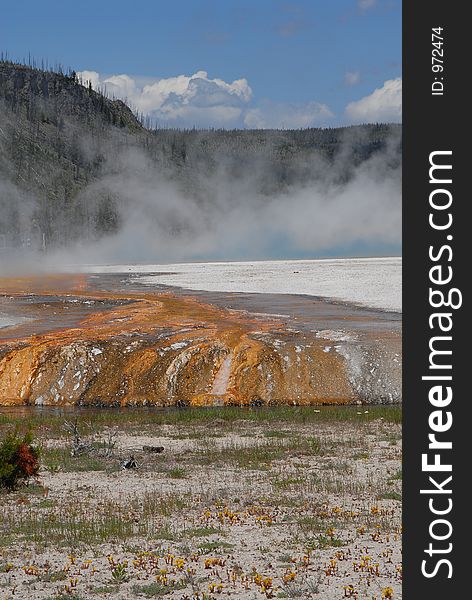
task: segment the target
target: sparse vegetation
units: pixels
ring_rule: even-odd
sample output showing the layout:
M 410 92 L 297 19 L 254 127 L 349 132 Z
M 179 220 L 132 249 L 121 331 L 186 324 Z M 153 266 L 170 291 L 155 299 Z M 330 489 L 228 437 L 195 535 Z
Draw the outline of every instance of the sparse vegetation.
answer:
M 13 573 L 25 590 L 35 580 L 46 595 L 69 597 L 173 597 L 177 600 L 215 597 L 316 598 L 332 592 L 343 595 L 345 582 L 342 573 L 348 568 L 354 596 L 368 580 L 380 590 L 401 586 L 401 527 L 399 497 L 401 492 L 400 447 L 382 443 L 386 436 L 399 433 L 400 409 L 395 407 L 371 407 L 366 415 L 345 408 L 321 409 L 281 407 L 240 410 L 224 407 L 206 410 L 104 410 L 78 411 L 78 425 L 83 431 L 85 444 L 106 438 L 107 431 L 116 430 L 116 446 L 111 457 L 83 454 L 71 456 L 71 440 L 63 430 L 64 415 L 29 412 L 43 447 L 40 483 L 0 496 L 0 539 L 3 549 L 0 559 L 0 584 L 7 590 Z M 166 449 L 158 455 L 141 451 L 138 471 L 129 473 L 116 468 L 125 447 L 142 447 L 141 435 Z M 35 561 L 23 561 L 10 549 L 26 544 L 34 551 Z M 0 431 L 10 431 L 18 417 L 11 411 L 1 413 Z M 362 460 L 349 462 L 338 454 L 347 447 L 350 454 L 362 454 Z M 210 438 L 197 434 L 211 428 L 216 421 L 219 436 Z M 59 481 L 69 481 L 66 495 Z M 97 470 L 95 460 L 103 461 L 103 467 Z M 369 558 L 361 549 L 369 546 Z
M 79 429 L 91 428 L 95 433 L 111 427 L 124 428 L 132 432 L 154 429 L 165 425 L 190 428 L 191 435 L 195 435 L 196 427 L 201 427 L 201 437 L 206 438 L 206 431 L 217 423 L 219 433 L 226 433 L 246 423 L 255 425 L 259 424 L 270 427 L 273 438 L 274 424 L 281 427 L 285 431 L 284 423 L 316 426 L 325 423 L 351 423 L 353 428 L 360 427 L 369 422 L 383 421 L 387 424 L 402 424 L 402 408 L 398 405 L 382 405 L 370 406 L 368 413 L 358 411 L 356 406 L 328 406 L 318 411 L 309 406 L 288 406 L 277 405 L 264 407 L 218 407 L 196 408 L 191 407 L 162 409 L 156 408 L 149 410 L 141 408 L 119 411 L 113 408 L 96 409 L 90 408 L 81 410 L 76 417 Z M 28 421 L 35 430 L 40 430 L 49 437 L 60 438 L 64 436 L 64 420 L 70 414 L 67 409 L 52 412 L 47 410 L 28 415 Z M 0 413 L 0 426 L 23 426 L 25 417 L 21 414 L 7 413 Z M 189 437 L 189 433 L 177 430 L 173 435 Z

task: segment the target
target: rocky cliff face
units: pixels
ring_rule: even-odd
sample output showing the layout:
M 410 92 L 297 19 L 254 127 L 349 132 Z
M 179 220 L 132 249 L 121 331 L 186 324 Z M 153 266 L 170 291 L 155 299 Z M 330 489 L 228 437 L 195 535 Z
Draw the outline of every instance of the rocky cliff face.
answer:
M 114 294 L 76 289 L 50 291 L 46 294 L 39 288 L 29 296 L 29 315 L 35 319 L 4 331 L 4 338 L 0 345 L 0 404 L 71 405 L 154 405 L 160 406 L 237 404 L 244 405 L 283 404 L 306 404 L 399 401 L 399 361 L 397 367 L 388 359 L 394 356 L 395 345 L 381 351 L 382 344 L 333 344 L 313 333 L 294 331 L 277 321 L 215 307 L 190 298 L 148 293 L 134 294 Z M 17 282 L 11 280 L 4 284 L 16 304 L 23 296 Z M 31 290 L 45 286 L 44 282 L 30 280 L 26 286 Z M 54 323 L 50 314 L 58 315 L 58 305 L 62 306 L 62 317 Z M 41 331 L 41 320 L 49 324 L 42 333 L 30 335 L 31 331 Z M 69 316 L 75 310 L 78 318 Z

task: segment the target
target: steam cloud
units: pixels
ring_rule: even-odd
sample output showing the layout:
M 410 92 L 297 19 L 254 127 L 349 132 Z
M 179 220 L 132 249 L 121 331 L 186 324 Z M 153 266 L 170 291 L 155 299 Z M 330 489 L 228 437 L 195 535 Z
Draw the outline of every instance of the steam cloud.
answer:
M 127 149 L 115 158 L 109 172 L 83 192 L 91 197 L 106 193 L 116 198 L 122 224 L 118 232 L 97 242 L 92 246 L 79 243 L 74 251 L 74 262 L 168 262 L 216 259 L 222 260 L 327 255 L 338 254 L 341 249 L 358 244 L 371 247 L 400 247 L 401 228 L 400 168 L 390 168 L 398 139 L 393 139 L 384 152 L 375 154 L 354 170 L 348 182 L 343 182 L 343 174 L 351 163 L 352 141 L 347 138 L 344 151 L 333 165 L 328 165 L 318 157 L 311 157 L 308 166 L 318 177 L 303 186 L 296 185 L 269 195 L 257 191 L 272 179 L 271 166 L 262 160 L 240 178 L 229 175 L 227 165 L 223 159 L 211 176 L 195 174 L 189 183 L 193 193 L 185 190 L 185 186 L 160 173 L 144 153 L 136 149 Z
M 260 151 L 251 166 L 245 163 L 242 175 L 235 175 L 231 159 L 220 157 L 212 170 L 193 168 L 182 177 L 176 171 L 161 169 L 144 150 L 116 139 L 100 140 L 100 152 L 106 157 L 101 176 L 80 191 L 82 205 L 93 207 L 98 198 L 111 197 L 119 216 L 118 230 L 98 240 L 93 235 L 72 242 L 75 233 L 70 223 L 64 222 L 63 229 L 69 247 L 37 255 L 42 265 L 56 268 L 62 264 L 135 262 L 152 263 L 198 260 L 224 260 L 311 257 L 345 254 L 348 248 L 368 248 L 367 253 L 399 252 L 401 240 L 401 169 L 398 163 L 400 132 L 392 134 L 385 147 L 357 166 L 352 154 L 359 141 L 355 128 L 346 130 L 346 137 L 334 163 L 325 161 L 318 153 L 302 154 L 297 168 L 311 175 L 303 182 L 280 188 L 274 186 L 274 162 Z M 0 207 L 0 217 L 7 221 L 9 211 L 20 210 L 23 221 L 30 220 L 36 206 L 46 201 L 29 196 L 0 176 L 0 198 L 8 199 Z M 19 267 L 0 255 L 0 270 L 4 272 Z M 81 147 L 92 155 L 96 151 L 91 140 L 84 136 Z

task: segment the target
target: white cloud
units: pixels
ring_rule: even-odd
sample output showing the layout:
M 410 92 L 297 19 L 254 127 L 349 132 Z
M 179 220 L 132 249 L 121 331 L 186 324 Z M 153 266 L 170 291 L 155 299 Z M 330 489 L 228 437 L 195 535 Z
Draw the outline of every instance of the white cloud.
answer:
M 355 123 L 380 122 L 401 122 L 402 116 L 402 78 L 393 79 L 385 81 L 382 87 L 376 89 L 370 94 L 357 101 L 348 104 L 345 111 L 348 118 Z
M 140 80 L 124 74 L 105 77 L 94 71 L 83 71 L 78 74 L 85 86 L 90 81 L 94 89 L 105 90 L 108 95 L 123 99 L 140 112 L 153 118 L 158 125 L 180 127 L 221 127 L 226 128 L 239 127 L 262 128 L 299 128 L 323 125 L 334 116 L 327 106 L 313 101 L 302 104 L 276 103 L 268 101 L 254 105 L 252 89 L 245 77 L 229 83 L 219 78 L 210 79 L 206 71 L 199 71 L 190 76 L 184 75 L 153 80 Z
M 326 105 L 315 102 L 310 102 L 303 104 L 296 104 L 265 102 L 262 106 L 247 110 L 244 118 L 244 122 L 247 127 L 259 129 L 270 128 L 304 128 L 322 125 L 334 116 Z
M 360 80 L 360 72 L 358 71 L 348 71 L 345 73 L 344 80 L 346 85 L 350 85 L 350 86 L 358 84 Z
M 94 71 L 83 71 L 78 74 L 84 83 L 90 81 L 94 89 L 105 89 L 108 94 L 126 100 L 137 110 L 154 118 L 158 123 L 173 126 L 236 126 L 241 118 L 243 110 L 252 97 L 252 91 L 246 79 L 239 79 L 229 83 L 217 78 L 210 79 L 206 71 L 199 71 L 190 76 L 182 75 L 153 81 L 140 86 L 136 80 L 124 74 L 104 78 Z

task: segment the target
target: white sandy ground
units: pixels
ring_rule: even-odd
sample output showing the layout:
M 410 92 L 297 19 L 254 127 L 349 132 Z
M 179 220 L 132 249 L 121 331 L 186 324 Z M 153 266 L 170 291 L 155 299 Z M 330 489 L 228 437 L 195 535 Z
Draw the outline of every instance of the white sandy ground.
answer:
M 322 297 L 388 311 L 402 312 L 402 257 L 369 258 L 235 262 L 196 263 L 184 263 L 160 265 L 119 265 L 87 266 L 82 269 L 92 273 L 120 272 L 140 274 L 140 282 L 150 285 L 160 284 L 196 290 L 224 292 L 303 294 Z M 148 275 L 156 271 L 161 275 Z
M 91 517 L 109 503 L 127 518 L 134 517 L 139 524 L 142 503 L 146 497 L 188 499 L 186 507 L 155 515 L 156 539 L 135 538 L 124 542 L 119 540 L 73 551 L 55 544 L 32 544 L 26 531 L 24 539 L 0 550 L 0 593 L 2 598 L 49 599 L 68 586 L 80 599 L 95 600 L 145 598 L 135 589 L 155 582 L 159 570 L 149 570 L 150 555 L 139 556 L 141 551 L 150 551 L 158 557 L 158 569 L 168 569 L 168 580 L 183 581 L 186 569 L 192 570 L 196 589 L 190 583 L 174 592 L 171 587 L 165 597 L 177 600 L 219 600 L 262 600 L 273 597 L 337 600 L 349 597 L 359 600 L 380 600 L 384 589 L 392 587 L 394 600 L 401 600 L 401 506 L 399 501 L 376 497 L 401 466 L 400 427 L 378 421 L 358 427 L 351 424 L 321 424 L 316 427 L 316 437 L 328 451 L 320 456 L 293 456 L 287 461 L 274 461 L 268 470 L 240 468 L 234 465 L 193 464 L 192 453 L 211 448 L 245 447 L 265 442 L 268 427 L 237 428 L 218 437 L 205 437 L 206 429 L 169 426 L 154 427 L 136 434 L 120 431 L 118 437 L 119 452 L 128 452 L 145 444 L 163 444 L 164 454 L 148 458 L 137 472 L 42 472 L 43 494 L 36 496 L 18 492 L 1 498 L 0 506 L 4 516 L 13 510 L 17 523 L 33 512 L 43 519 L 81 505 Z M 341 542 L 339 547 L 327 546 L 306 555 L 306 536 L 318 536 L 309 523 L 321 520 L 321 532 L 332 523 Z M 117 562 L 127 560 L 127 582 L 113 583 L 108 554 Z M 251 574 L 255 571 L 264 577 L 272 577 L 272 595 L 264 593 Z M 313 426 L 286 426 L 285 434 L 314 436 Z M 173 479 L 166 471 L 173 466 L 183 467 L 185 475 L 183 479 Z M 202 551 L 198 549 L 219 540 L 226 544 L 220 549 Z M 159 539 L 162 526 L 176 532 L 174 537 Z M 206 569 L 205 559 L 221 559 L 224 564 Z M 237 516 L 232 523 L 228 517 L 217 517 L 226 507 Z M 241 571 L 248 575 L 247 588 L 239 574 L 233 583 L 230 576 Z M 288 589 L 284 586 L 284 577 L 290 572 L 296 574 Z M 213 528 L 197 537 L 188 533 L 202 527 Z M 170 556 L 185 557 L 183 568 L 176 566 Z M 65 445 L 65 440 L 49 440 L 47 446 Z M 345 587 L 353 585 L 355 595 L 348 596 Z M 211 585 L 220 583 L 221 591 L 211 591 Z M 396 481 L 391 490 L 398 490 L 401 482 Z M 185 433 L 203 436 L 186 438 Z M 254 506 L 263 508 L 262 512 L 254 512 Z M 50 573 L 63 575 L 56 580 Z

